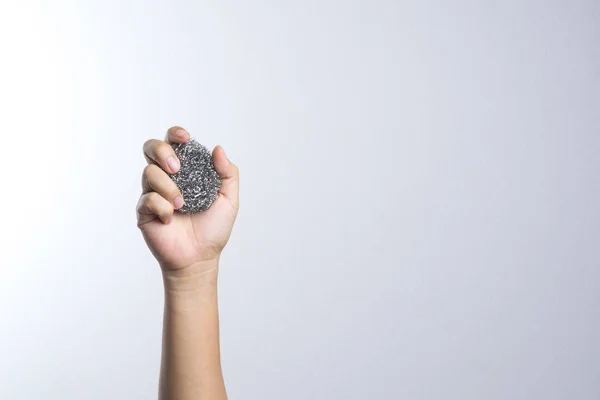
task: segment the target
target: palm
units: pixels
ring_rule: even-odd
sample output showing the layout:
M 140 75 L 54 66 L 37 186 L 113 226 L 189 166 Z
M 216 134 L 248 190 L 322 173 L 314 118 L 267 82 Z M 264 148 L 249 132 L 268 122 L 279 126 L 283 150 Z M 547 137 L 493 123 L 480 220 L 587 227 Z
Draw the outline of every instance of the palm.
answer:
M 161 265 L 169 269 L 180 269 L 195 263 L 216 258 L 227 242 L 237 213 L 235 204 L 221 193 L 207 211 L 201 213 L 190 215 L 175 213 L 171 224 L 165 224 L 157 219 L 144 224 L 141 228 L 144 237 L 150 249 Z

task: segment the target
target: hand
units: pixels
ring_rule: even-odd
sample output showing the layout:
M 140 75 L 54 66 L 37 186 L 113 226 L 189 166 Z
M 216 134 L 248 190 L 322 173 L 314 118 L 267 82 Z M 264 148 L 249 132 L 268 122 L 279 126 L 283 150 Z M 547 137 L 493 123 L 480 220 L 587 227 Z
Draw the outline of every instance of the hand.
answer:
M 148 163 L 143 172 L 142 181 L 143 192 L 137 206 L 137 223 L 149 248 L 164 270 L 181 270 L 190 266 L 218 260 L 221 252 L 229 239 L 239 206 L 239 175 L 238 168 L 228 160 L 223 149 L 219 145 L 214 149 L 212 155 L 215 167 L 222 180 L 222 186 L 216 199 L 207 211 L 196 214 L 187 215 L 173 211 L 182 207 L 183 201 L 181 194 L 176 185 L 160 167 L 172 174 L 179 170 L 180 164 L 174 151 L 169 143 L 185 143 L 190 139 L 189 133 L 182 128 L 175 126 L 168 130 L 165 141 L 151 139 L 146 142 L 143 147 L 145 157 Z

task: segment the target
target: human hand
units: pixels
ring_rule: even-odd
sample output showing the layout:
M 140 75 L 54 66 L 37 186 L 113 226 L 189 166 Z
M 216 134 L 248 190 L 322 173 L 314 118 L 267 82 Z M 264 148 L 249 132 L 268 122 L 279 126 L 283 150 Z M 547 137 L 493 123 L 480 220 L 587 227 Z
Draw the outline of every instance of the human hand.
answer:
M 168 130 L 165 141 L 152 139 L 145 142 L 143 148 L 145 157 L 148 163 L 143 172 L 142 179 L 142 193 L 137 206 L 137 223 L 148 246 L 163 270 L 182 270 L 191 266 L 218 260 L 221 252 L 229 238 L 237 215 L 239 204 L 239 172 L 237 167 L 228 160 L 223 149 L 219 146 L 215 147 L 212 154 L 214 165 L 222 180 L 221 188 L 216 199 L 207 211 L 188 215 L 173 211 L 182 207 L 184 201 L 178 188 L 165 171 L 173 174 L 179 170 L 180 164 L 170 143 L 186 143 L 190 137 L 189 133 L 176 125 Z

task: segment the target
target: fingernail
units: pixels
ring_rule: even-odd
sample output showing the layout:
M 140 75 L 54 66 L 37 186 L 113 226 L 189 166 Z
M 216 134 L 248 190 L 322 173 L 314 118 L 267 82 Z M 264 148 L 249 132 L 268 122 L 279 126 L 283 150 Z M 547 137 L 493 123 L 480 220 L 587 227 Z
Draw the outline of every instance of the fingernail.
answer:
M 187 131 L 183 129 L 178 129 L 175 134 L 180 138 L 183 139 L 186 137 L 187 133 Z
M 174 200 L 174 205 L 176 209 L 177 209 L 181 208 L 184 204 L 184 202 L 181 196 L 177 196 Z
M 223 147 L 221 147 L 222 150 L 224 154 L 227 159 L 228 161 L 229 159 Z
M 180 166 L 179 160 L 175 157 L 173 156 L 171 156 L 167 158 L 166 162 L 168 166 L 172 173 L 174 173 L 178 171 Z

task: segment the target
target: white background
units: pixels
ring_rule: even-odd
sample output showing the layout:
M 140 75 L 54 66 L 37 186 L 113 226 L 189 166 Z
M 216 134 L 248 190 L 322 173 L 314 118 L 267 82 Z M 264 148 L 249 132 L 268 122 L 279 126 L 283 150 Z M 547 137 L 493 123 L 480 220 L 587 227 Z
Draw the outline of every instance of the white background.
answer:
M 230 399 L 345 399 L 600 399 L 600 178 L 600 7 L 597 1 L 173 1 L 36 2 L 3 0 L 0 7 L 0 91 L 1 153 L 0 399 L 147 399 L 156 398 L 163 296 L 159 270 L 136 228 L 134 210 L 140 190 L 143 141 L 162 137 L 169 125 L 182 125 L 207 147 L 222 144 L 243 175 L 239 221 L 221 262 L 220 295 L 223 365 Z

